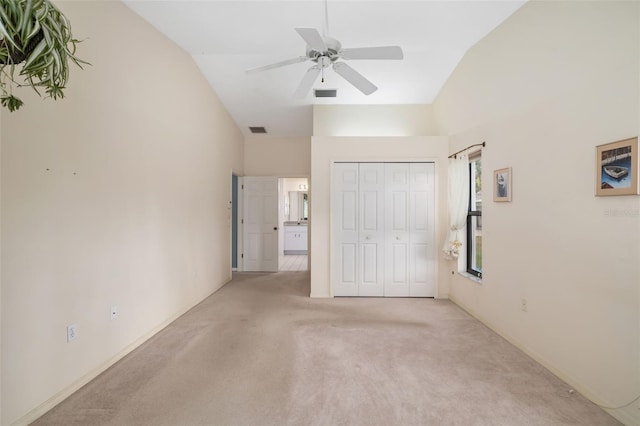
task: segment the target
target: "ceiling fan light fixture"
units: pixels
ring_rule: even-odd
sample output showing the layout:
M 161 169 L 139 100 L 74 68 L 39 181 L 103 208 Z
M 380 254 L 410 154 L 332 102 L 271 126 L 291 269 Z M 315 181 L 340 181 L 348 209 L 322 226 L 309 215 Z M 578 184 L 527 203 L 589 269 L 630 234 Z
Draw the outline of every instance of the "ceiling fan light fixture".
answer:
M 248 70 L 246 72 L 250 74 L 301 62 L 307 61 L 314 64 L 306 71 L 293 96 L 303 100 L 308 94 L 315 82 L 319 75 L 324 83 L 324 69 L 332 66 L 334 71 L 354 87 L 365 95 L 370 95 L 379 88 L 357 71 L 343 61 L 350 60 L 398 60 L 403 59 L 402 49 L 398 46 L 378 46 L 343 49 L 341 44 L 338 40 L 328 36 L 328 16 L 327 1 L 325 0 L 325 26 L 322 35 L 316 28 L 295 28 L 296 33 L 306 42 L 306 55 L 288 60 Z M 315 92 L 315 97 L 336 97 L 336 92 L 324 94 Z

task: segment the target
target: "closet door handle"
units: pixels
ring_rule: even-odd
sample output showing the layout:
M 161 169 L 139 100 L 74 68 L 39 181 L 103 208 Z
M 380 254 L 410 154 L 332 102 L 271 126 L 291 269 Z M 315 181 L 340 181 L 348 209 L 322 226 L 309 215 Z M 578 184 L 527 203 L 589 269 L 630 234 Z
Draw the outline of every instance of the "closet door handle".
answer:
M 400 236 L 396 236 L 396 240 L 400 240 L 402 238 Z

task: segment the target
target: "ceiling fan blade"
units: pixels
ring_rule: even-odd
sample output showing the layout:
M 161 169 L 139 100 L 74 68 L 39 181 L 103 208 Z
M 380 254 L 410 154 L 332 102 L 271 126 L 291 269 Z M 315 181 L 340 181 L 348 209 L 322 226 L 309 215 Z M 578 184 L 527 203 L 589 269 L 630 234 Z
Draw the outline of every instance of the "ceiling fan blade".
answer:
M 345 63 L 341 62 L 336 62 L 333 66 L 334 71 L 340 75 L 351 84 L 359 90 L 366 95 L 369 95 L 377 90 L 377 87 L 363 76 L 351 67 Z
M 351 48 L 342 49 L 340 53 L 343 58 L 348 60 L 377 59 L 381 59 L 398 60 L 403 59 L 403 52 L 400 46 L 381 46 L 377 47 Z
M 305 56 L 301 56 L 299 57 L 283 61 L 268 65 L 255 68 L 249 69 L 244 72 L 247 74 L 251 74 L 268 70 L 292 64 L 303 62 L 309 59 Z
M 294 93 L 295 98 L 304 98 L 310 90 L 317 78 L 321 71 L 321 68 L 316 65 L 308 69 L 298 87 Z
M 314 28 L 295 28 L 295 30 L 305 41 L 311 48 L 319 52 L 324 52 L 328 50 L 328 49 L 319 32 Z

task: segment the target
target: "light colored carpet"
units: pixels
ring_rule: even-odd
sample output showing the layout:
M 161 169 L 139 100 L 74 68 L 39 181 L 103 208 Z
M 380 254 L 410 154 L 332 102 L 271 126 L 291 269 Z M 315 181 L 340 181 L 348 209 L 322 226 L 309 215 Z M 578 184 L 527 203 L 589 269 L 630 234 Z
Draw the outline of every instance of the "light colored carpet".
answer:
M 309 272 L 288 272 L 271 274 L 235 274 L 235 279 L 34 423 L 38 425 L 130 425 L 169 426 L 222 425 L 541 425 L 617 425 L 621 424 L 577 393 L 569 393 L 570 387 L 449 301 L 428 299 L 385 299 L 367 298 L 309 299 Z

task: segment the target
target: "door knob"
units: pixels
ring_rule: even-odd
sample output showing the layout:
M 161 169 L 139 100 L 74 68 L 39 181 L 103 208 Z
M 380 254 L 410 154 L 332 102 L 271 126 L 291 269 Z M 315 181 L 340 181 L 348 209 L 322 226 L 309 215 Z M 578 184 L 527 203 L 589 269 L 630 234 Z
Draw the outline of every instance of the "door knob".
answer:
M 278 230 L 278 227 L 277 226 L 273 228 L 274 231 Z
M 401 239 L 400 236 L 396 236 L 396 240 L 400 240 Z

